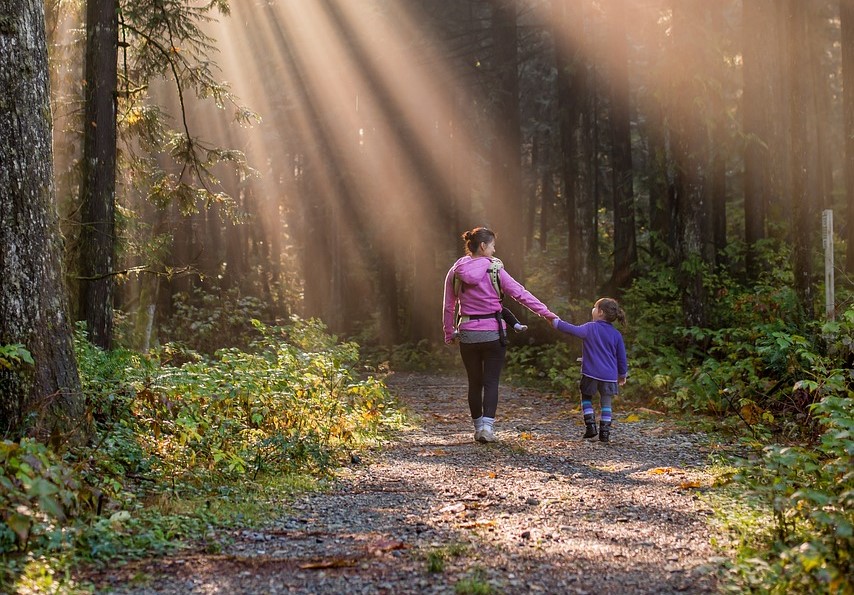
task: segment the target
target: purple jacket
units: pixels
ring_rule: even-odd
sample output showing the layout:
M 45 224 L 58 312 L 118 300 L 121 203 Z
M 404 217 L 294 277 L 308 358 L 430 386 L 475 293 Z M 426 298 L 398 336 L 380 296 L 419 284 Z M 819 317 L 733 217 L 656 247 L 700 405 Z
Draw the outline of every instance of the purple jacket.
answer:
M 463 256 L 453 265 L 447 274 L 444 287 L 444 306 L 443 317 L 444 341 L 449 344 L 453 338 L 455 305 L 459 302 L 461 315 L 490 314 L 501 311 L 502 305 L 489 277 L 490 258 Z M 499 272 L 500 285 L 503 292 L 538 315 L 548 319 L 558 318 L 548 308 L 514 279 L 502 268 Z M 480 331 L 498 331 L 496 319 L 481 319 L 468 321 L 459 325 L 462 329 Z M 464 284 L 459 296 L 454 294 L 454 279 L 456 275 Z
M 557 330 L 570 334 L 582 339 L 582 374 L 594 379 L 607 382 L 617 382 L 619 378 L 626 377 L 628 373 L 626 351 L 621 333 L 609 322 L 603 320 L 591 321 L 579 326 L 573 325 L 561 320 L 554 320 L 553 324 Z

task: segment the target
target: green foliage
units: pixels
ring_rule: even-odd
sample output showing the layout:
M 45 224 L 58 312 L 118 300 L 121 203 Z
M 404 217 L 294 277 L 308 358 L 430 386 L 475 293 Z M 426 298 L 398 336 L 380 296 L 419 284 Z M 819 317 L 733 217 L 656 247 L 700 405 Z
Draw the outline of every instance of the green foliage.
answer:
M 489 595 L 496 592 L 491 584 L 486 581 L 484 572 L 482 568 L 476 567 L 469 575 L 459 580 L 454 586 L 454 591 L 456 595 Z
M 205 354 L 213 354 L 216 350 L 227 346 L 235 348 L 247 348 L 257 333 L 251 322 L 254 319 L 266 319 L 267 309 L 264 303 L 258 298 L 243 295 L 236 289 L 216 293 L 206 292 L 196 287 L 191 294 L 181 293 L 174 295 L 174 314 L 163 326 L 162 334 L 164 342 L 173 342 Z
M 854 593 L 854 438 L 854 394 L 843 397 L 827 397 L 812 406 L 824 430 L 815 448 L 769 446 L 764 449 L 761 461 L 745 466 L 738 480 L 749 496 L 743 500 L 756 502 L 759 509 L 767 512 L 766 531 L 755 532 L 750 540 L 742 540 L 728 576 L 728 588 L 734 592 L 779 593 Z
M 310 488 L 305 477 L 323 478 L 348 458 L 352 451 L 380 441 L 385 431 L 401 422 L 401 415 L 380 377 L 359 375 L 359 346 L 340 342 L 317 321 L 294 319 L 287 327 L 269 327 L 253 320 L 254 336 L 246 351 L 235 348 L 221 349 L 209 358 L 167 345 L 146 355 L 119 350 L 105 352 L 89 344 L 79 329 L 76 343 L 81 375 L 96 433 L 91 444 L 60 454 L 32 441 L 0 442 L 0 591 L 28 581 L 40 584 L 77 559 L 103 560 L 164 552 L 211 533 L 211 527 L 268 516 L 281 506 L 281 498 L 296 489 Z M 176 353 L 188 362 L 172 366 Z M 213 551 L 220 547 L 216 540 L 207 540 Z
M 454 543 L 446 546 L 433 548 L 429 551 L 426 556 L 428 572 L 433 573 L 440 573 L 444 572 L 445 564 L 449 559 L 457 558 L 468 552 L 468 545 L 460 543 Z
M 533 385 L 548 386 L 558 390 L 572 392 L 576 390 L 580 377 L 580 365 L 577 360 L 581 355 L 580 342 L 574 341 L 540 345 L 534 345 L 515 347 L 507 351 L 507 371 L 505 375 L 506 380 Z
M 0 367 L 5 368 L 10 370 L 18 368 L 22 364 L 34 365 L 34 361 L 29 351 L 22 344 L 7 344 L 5 345 L 0 345 Z
M 273 328 L 254 321 L 259 338 L 251 342 L 248 352 L 235 348 L 220 349 L 211 359 L 198 357 L 178 367 L 162 365 L 153 372 L 147 367 L 133 370 L 126 380 L 136 389 L 130 408 L 134 416 L 136 440 L 156 474 L 198 485 L 266 473 L 289 473 L 306 470 L 321 474 L 336 463 L 353 444 L 378 439 L 379 430 L 395 418 L 393 402 L 381 380 L 373 377 L 359 379 L 354 371 L 360 357 L 355 343 L 335 343 L 319 322 L 296 320 L 290 327 Z M 167 348 L 156 355 L 167 360 L 172 356 Z
M 71 468 L 64 463 L 44 445 L 25 438 L 19 443 L 8 441 L 0 442 L 0 519 L 3 523 L 0 527 L 0 555 L 19 547 L 59 547 L 67 541 L 67 530 L 63 522 L 76 512 L 80 504 L 80 481 Z
M 443 371 L 454 372 L 459 370 L 460 363 L 458 346 L 449 346 L 423 340 L 416 343 L 408 343 L 387 347 L 374 346 L 365 350 L 363 359 L 375 368 L 385 370 L 419 372 L 430 371 Z
M 623 306 L 629 314 L 631 323 L 624 333 L 630 358 L 632 381 L 662 407 L 719 416 L 724 424 L 743 427 L 754 438 L 769 438 L 774 435 L 794 436 L 815 434 L 816 429 L 808 406 L 824 395 L 842 393 L 850 379 L 844 371 L 852 356 L 851 337 L 854 333 L 854 312 L 850 308 L 834 323 L 803 323 L 797 313 L 797 298 L 792 290 L 770 275 L 751 287 L 746 287 L 723 275 L 704 275 L 708 293 L 716 297 L 709 314 L 715 325 L 707 328 L 682 327 L 679 295 L 672 271 L 663 268 L 638 279 L 624 297 Z

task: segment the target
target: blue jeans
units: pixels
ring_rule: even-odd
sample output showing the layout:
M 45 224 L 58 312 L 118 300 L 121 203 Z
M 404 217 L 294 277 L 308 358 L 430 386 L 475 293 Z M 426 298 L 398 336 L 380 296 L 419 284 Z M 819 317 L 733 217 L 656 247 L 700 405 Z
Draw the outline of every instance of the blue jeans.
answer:
M 499 340 L 480 343 L 460 343 L 460 352 L 468 377 L 468 398 L 472 419 L 476 419 L 482 416 L 494 418 L 497 410 L 499 381 L 505 358 L 506 346 L 500 344 Z

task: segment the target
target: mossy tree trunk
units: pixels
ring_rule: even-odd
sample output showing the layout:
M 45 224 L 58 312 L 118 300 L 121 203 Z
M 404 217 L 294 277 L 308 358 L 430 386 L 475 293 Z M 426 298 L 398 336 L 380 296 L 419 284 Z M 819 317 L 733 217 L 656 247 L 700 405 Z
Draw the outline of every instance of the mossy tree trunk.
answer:
M 115 249 L 116 155 L 117 139 L 116 106 L 118 34 L 118 8 L 116 0 L 87 0 L 85 82 L 84 153 L 82 163 L 80 261 L 81 280 L 79 298 L 79 318 L 86 321 L 90 340 L 105 350 L 112 347 L 113 326 L 114 258 Z
M 16 437 L 24 433 L 57 440 L 80 435 L 84 410 L 67 309 L 67 297 L 61 269 L 59 230 L 54 201 L 50 93 L 43 2 L 39 0 L 0 0 L 0 131 L 0 263 L 0 345 L 20 343 L 33 355 L 34 365 L 0 372 L 0 435 Z

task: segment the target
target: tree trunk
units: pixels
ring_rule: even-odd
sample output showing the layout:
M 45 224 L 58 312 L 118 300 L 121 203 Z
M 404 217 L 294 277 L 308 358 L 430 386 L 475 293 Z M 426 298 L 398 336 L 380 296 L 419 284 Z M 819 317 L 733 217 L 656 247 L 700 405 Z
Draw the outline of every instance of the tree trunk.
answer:
M 563 185 L 564 206 L 568 237 L 567 282 L 571 293 L 576 294 L 582 285 L 580 272 L 583 255 L 582 241 L 583 237 L 578 212 L 579 208 L 578 199 L 580 189 L 578 160 L 579 156 L 579 118 L 585 95 L 583 88 L 585 74 L 583 52 L 581 47 L 583 31 L 583 15 L 577 0 L 552 0 L 553 30 L 557 76 L 556 82 L 558 97 L 558 119 L 560 147 L 560 168 Z
M 544 254 L 548 248 L 548 233 L 553 223 L 551 220 L 553 216 L 553 207 L 555 200 L 555 194 L 552 169 L 551 164 L 551 138 L 547 130 L 542 144 L 541 173 L 541 201 L 540 224 L 540 249 Z
M 494 111 L 496 135 L 491 153 L 491 195 L 494 199 L 489 216 L 495 223 L 494 227 L 498 237 L 498 255 L 514 276 L 520 280 L 524 279 L 521 241 L 524 233 L 523 208 L 521 197 L 521 130 L 520 125 L 517 32 L 517 13 L 516 0 L 493 0 L 492 25 L 494 71 L 499 81 Z
M 787 37 L 789 42 L 787 59 L 791 123 L 790 132 L 791 142 L 790 165 L 792 180 L 792 261 L 794 277 L 794 287 L 804 314 L 809 319 L 814 318 L 814 299 L 815 295 L 813 279 L 812 254 L 816 229 L 814 218 L 815 212 L 809 190 L 809 169 L 812 164 L 807 122 L 814 114 L 810 108 L 812 103 L 809 87 L 811 83 L 807 68 L 810 66 L 808 36 L 807 7 L 802 0 L 787 0 Z
M 840 0 L 840 9 L 842 52 L 842 64 L 844 91 L 843 104 L 844 117 L 845 187 L 847 198 L 847 238 L 846 271 L 850 274 L 854 274 L 854 0 Z
M 31 353 L 35 365 L 0 372 L 0 433 L 11 437 L 27 433 L 53 440 L 78 439 L 85 435 L 84 407 L 68 316 L 68 306 L 61 268 L 61 248 L 54 202 L 50 93 L 43 2 L 36 0 L 0 0 L 0 104 L 7 108 L 0 110 L 0 209 L 0 345 L 20 343 Z
M 113 301 L 114 283 L 113 268 L 115 248 L 115 201 L 117 128 L 116 121 L 117 57 L 118 30 L 117 0 L 87 0 L 87 39 L 84 84 L 85 104 L 81 197 L 80 270 L 79 315 L 86 323 L 90 341 L 105 349 L 111 349 L 113 332 Z
M 625 24 L 626 12 L 625 0 L 612 1 L 609 17 L 611 27 L 610 48 L 612 52 L 610 74 L 610 95 L 612 151 L 614 229 L 614 267 L 608 286 L 608 293 L 617 293 L 631 284 L 637 262 L 637 247 L 636 242 L 630 119 L 630 104 L 626 28 Z
M 650 242 L 649 249 L 654 258 L 660 262 L 667 262 L 670 249 L 673 245 L 672 237 L 674 230 L 671 215 L 670 184 L 667 173 L 668 165 L 668 160 L 663 109 L 659 101 L 655 96 L 648 99 L 648 110 L 647 114 L 648 128 L 647 135 L 648 143 L 649 165 L 648 178 L 649 198 Z
M 705 234 L 708 213 L 705 201 L 704 177 L 707 153 L 704 122 L 698 101 L 702 95 L 698 87 L 696 73 L 702 69 L 701 17 L 704 0 L 686 0 L 673 9 L 674 51 L 683 58 L 680 69 L 674 74 L 675 123 L 673 133 L 675 144 L 674 158 L 676 162 L 676 221 L 677 235 L 676 258 L 678 269 L 678 281 L 682 294 L 682 303 L 686 326 L 705 326 L 707 321 L 705 289 L 703 283 L 703 267 L 706 263 L 704 248 L 709 242 Z
M 756 244 L 765 238 L 765 228 L 768 200 L 768 194 L 771 190 L 770 153 L 768 147 L 772 137 L 769 104 L 771 100 L 768 80 L 769 64 L 765 57 L 770 47 L 770 26 L 774 12 L 770 3 L 774 0 L 744 0 L 742 25 L 743 47 L 743 76 L 742 127 L 745 140 L 744 155 L 744 201 L 746 253 L 745 270 L 747 279 L 757 279 L 762 267 L 756 253 Z
M 708 188 L 708 201 L 711 215 L 706 232 L 712 243 L 706 257 L 714 264 L 719 264 L 727 245 L 726 188 L 726 160 L 730 149 L 727 141 L 726 128 L 727 116 L 725 103 L 727 90 L 724 62 L 726 48 L 725 35 L 724 8 L 721 3 L 708 3 L 710 40 L 706 50 L 707 77 L 712 83 L 709 91 L 710 133 L 712 147 L 710 153 Z

